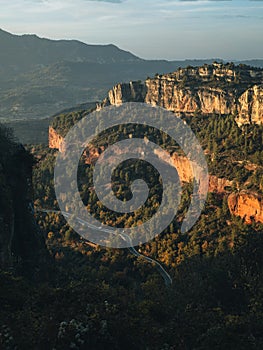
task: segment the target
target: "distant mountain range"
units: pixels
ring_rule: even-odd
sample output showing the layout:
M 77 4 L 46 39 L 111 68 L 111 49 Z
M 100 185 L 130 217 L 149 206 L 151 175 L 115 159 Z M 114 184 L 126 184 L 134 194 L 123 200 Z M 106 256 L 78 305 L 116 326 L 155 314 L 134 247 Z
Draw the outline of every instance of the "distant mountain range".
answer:
M 90 101 L 101 100 L 112 86 L 118 83 L 134 80 L 144 80 L 148 76 L 153 76 L 157 73 L 166 73 L 191 65 L 196 66 L 212 62 L 216 59 L 175 61 L 155 60 L 144 60 L 113 45 L 90 45 L 74 40 L 51 40 L 32 35 L 14 35 L 3 30 L 0 31 L 0 121 L 9 121 L 23 119 L 34 119 L 46 117 L 54 114 L 61 110 Z M 263 59 L 243 62 L 263 68 Z

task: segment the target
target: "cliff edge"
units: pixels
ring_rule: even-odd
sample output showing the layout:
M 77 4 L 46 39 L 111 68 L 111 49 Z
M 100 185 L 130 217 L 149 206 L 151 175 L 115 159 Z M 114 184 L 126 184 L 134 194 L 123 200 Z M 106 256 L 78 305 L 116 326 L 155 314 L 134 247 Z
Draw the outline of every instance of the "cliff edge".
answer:
M 126 102 L 145 102 L 155 106 L 159 106 L 179 114 L 190 115 L 197 113 L 206 115 L 213 114 L 227 115 L 232 114 L 235 116 L 236 122 L 240 125 L 251 123 L 263 124 L 263 70 L 243 65 L 236 66 L 232 64 L 227 64 L 215 63 L 211 65 L 205 65 L 201 67 L 191 67 L 180 69 L 173 73 L 162 75 L 156 75 L 153 79 L 149 78 L 144 82 L 133 82 L 122 84 L 118 84 L 109 91 L 108 96 L 101 105 L 98 105 L 98 109 L 106 105 L 113 105 L 118 106 Z

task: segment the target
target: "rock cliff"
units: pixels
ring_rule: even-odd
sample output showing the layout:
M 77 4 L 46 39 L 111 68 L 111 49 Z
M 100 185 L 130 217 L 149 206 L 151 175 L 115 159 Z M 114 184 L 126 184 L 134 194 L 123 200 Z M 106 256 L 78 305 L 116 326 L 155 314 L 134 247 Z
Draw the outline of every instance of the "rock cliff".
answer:
M 238 104 L 238 112 L 236 120 L 239 125 L 241 125 L 248 122 L 252 123 L 256 123 L 258 124 L 263 123 L 263 85 L 256 85 L 251 88 L 247 90 L 243 93 L 239 99 Z
M 233 181 L 223 178 L 218 177 L 213 175 L 209 175 L 209 192 L 214 193 L 229 195 L 228 203 L 231 214 L 237 216 L 244 218 L 247 223 L 251 223 L 252 220 L 263 223 L 263 202 L 260 196 L 251 192 L 247 191 L 242 192 L 240 195 L 234 194 L 229 194 L 233 185 Z M 189 183 L 193 179 L 193 175 L 189 161 L 186 157 L 174 153 L 170 156 L 164 157 L 157 152 L 156 151 L 156 156 L 160 158 L 163 161 L 167 162 L 176 168 L 181 182 Z M 96 148 L 90 147 L 85 150 L 84 155 L 86 164 L 95 164 L 95 163 L 105 148 Z M 52 144 L 51 142 L 52 148 L 60 148 L 63 143 L 63 138 L 52 131 L 51 130 Z
M 49 129 L 49 148 L 53 149 L 57 149 L 61 151 L 63 148 L 63 142 L 64 138 L 60 135 L 59 134 L 54 128 L 50 126 Z
M 229 64 L 213 63 L 215 64 L 195 68 L 191 67 L 180 69 L 173 73 L 164 75 L 157 75 L 152 79 L 148 79 L 144 82 L 139 81 L 115 85 L 109 92 L 108 96 L 102 103 L 97 105 L 97 110 L 109 105 L 118 106 L 126 102 L 144 102 L 156 106 L 160 106 L 179 115 L 186 115 L 203 114 L 207 115 L 216 113 L 222 115 L 233 114 L 239 125 L 250 123 L 263 124 L 263 70 L 243 65 L 236 66 Z M 262 222 L 262 214 L 258 213 L 259 197 L 247 191 L 239 197 L 233 194 L 229 196 L 229 207 L 232 214 L 244 217 L 247 222 L 255 221 Z M 170 157 L 162 160 L 170 163 L 175 167 L 182 182 L 191 182 L 193 175 L 187 158 L 174 153 Z M 233 182 L 227 179 L 209 175 L 209 191 L 221 194 L 230 192 Z M 51 127 L 49 131 L 49 147 L 61 149 L 64 139 Z M 86 164 L 93 164 L 104 149 L 93 149 L 92 147 L 85 152 Z
M 231 214 L 243 218 L 245 222 L 250 223 L 254 220 L 254 221 L 263 223 L 263 201 L 262 196 L 252 192 L 244 191 L 239 192 L 231 194 L 228 199 L 228 203 Z
M 157 75 L 152 79 L 148 79 L 144 82 L 132 82 L 124 84 L 119 84 L 109 91 L 108 96 L 98 108 L 99 109 L 106 105 L 119 105 L 126 102 L 145 102 L 155 106 L 160 106 L 177 114 L 191 115 L 195 113 L 208 114 L 214 113 L 223 115 L 234 114 L 238 124 L 252 123 L 263 124 L 263 70 L 242 66 L 226 65 L 213 63 L 213 65 L 206 65 L 202 67 L 180 69 L 174 73 L 163 75 Z
M 167 162 L 171 165 L 175 167 L 178 173 L 181 182 L 185 182 L 188 183 L 192 181 L 193 179 L 193 174 L 190 163 L 187 157 L 178 155 L 177 153 L 173 153 L 170 157 L 168 155 L 164 158 L 157 150 L 156 155 L 162 160 Z M 232 186 L 233 182 L 227 179 L 223 178 L 217 178 L 219 177 L 213 175 L 209 175 L 209 192 L 219 193 L 225 193 L 229 191 L 228 187 Z

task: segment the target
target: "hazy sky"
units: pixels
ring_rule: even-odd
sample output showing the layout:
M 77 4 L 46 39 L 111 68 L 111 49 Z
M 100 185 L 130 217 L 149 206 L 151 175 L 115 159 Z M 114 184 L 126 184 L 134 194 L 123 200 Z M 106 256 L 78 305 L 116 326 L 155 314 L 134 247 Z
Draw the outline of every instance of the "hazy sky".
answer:
M 112 43 L 137 55 L 144 58 L 161 58 L 170 59 L 218 57 L 228 59 L 263 58 L 263 1 L 259 0 L 206 1 L 196 0 L 111 0 L 106 1 L 94 0 L 0 0 L 1 9 L 0 14 L 0 28 L 17 34 L 34 33 L 40 36 L 58 39 L 62 38 L 71 39 L 76 39 L 89 43 Z

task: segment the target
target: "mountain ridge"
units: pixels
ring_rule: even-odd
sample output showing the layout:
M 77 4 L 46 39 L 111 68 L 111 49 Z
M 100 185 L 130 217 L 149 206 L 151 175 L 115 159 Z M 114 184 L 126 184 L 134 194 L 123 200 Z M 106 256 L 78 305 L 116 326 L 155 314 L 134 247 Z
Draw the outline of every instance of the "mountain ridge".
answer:
M 21 120 L 43 119 L 55 114 L 59 111 L 88 102 L 101 100 L 112 87 L 118 83 L 140 80 L 145 80 L 148 76 L 153 76 L 157 73 L 164 74 L 174 71 L 180 67 L 186 67 L 190 65 L 201 65 L 205 63 L 211 64 L 215 59 L 173 61 L 163 60 L 144 60 L 127 51 L 122 50 L 113 44 L 103 45 L 90 45 L 77 40 L 56 40 L 41 38 L 34 34 L 28 34 L 20 35 L 12 34 L 2 29 L 0 33 L 0 98 L 1 102 L 0 111 L 0 121 L 5 122 Z M 261 61 L 253 60 L 259 66 Z

